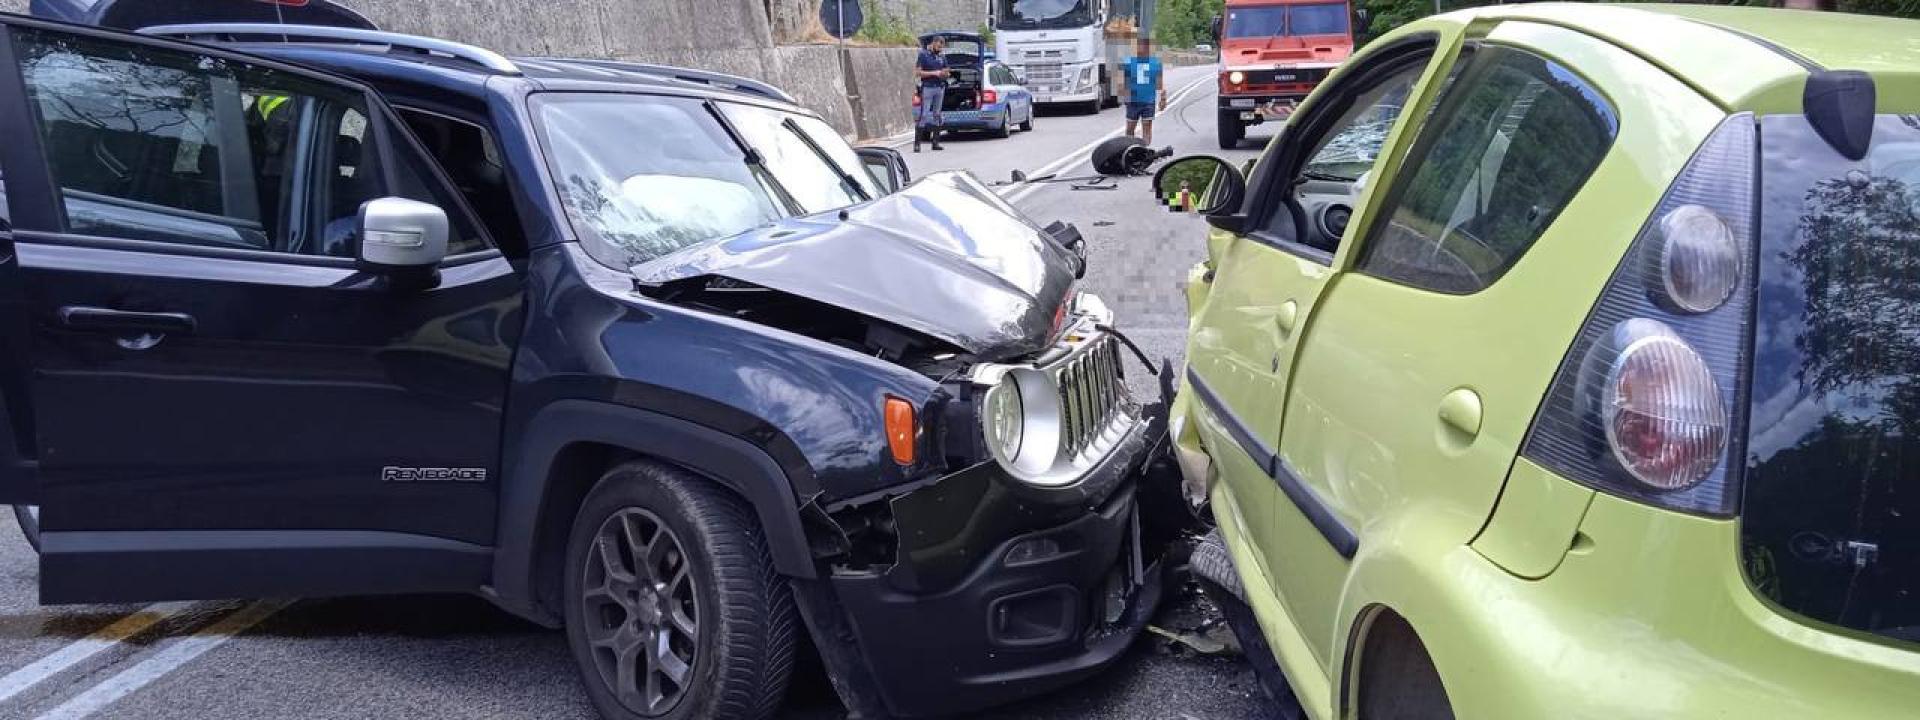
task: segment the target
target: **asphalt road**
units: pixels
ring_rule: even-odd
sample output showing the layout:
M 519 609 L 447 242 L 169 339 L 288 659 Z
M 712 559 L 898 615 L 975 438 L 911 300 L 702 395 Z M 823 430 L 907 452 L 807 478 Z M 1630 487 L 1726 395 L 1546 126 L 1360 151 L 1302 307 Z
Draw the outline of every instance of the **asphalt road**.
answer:
M 0 718 L 136 718 L 196 720 L 271 718 L 593 718 L 561 635 L 523 623 L 475 597 L 436 596 L 244 601 L 122 606 L 41 607 L 36 601 L 36 560 L 8 513 L 0 513 Z M 1003 194 L 1043 224 L 1054 219 L 1075 223 L 1089 239 L 1092 255 L 1083 288 L 1101 294 L 1117 312 L 1120 327 L 1152 357 L 1178 360 L 1184 333 L 1183 276 L 1203 252 L 1205 228 L 1200 219 L 1168 213 L 1151 199 L 1146 178 L 1129 178 L 1113 190 L 1074 190 L 1067 184 L 1003 187 Z M 1263 717 L 1263 699 L 1242 660 L 1193 655 L 1148 637 L 1109 673 L 1054 694 L 990 713 L 991 717 L 1032 719 L 1240 720 Z M 915 175 L 947 169 L 968 169 L 986 180 L 1005 179 L 1013 168 L 1085 175 L 1089 145 L 1121 129 L 1121 111 L 1108 110 L 1094 116 L 1042 114 L 1034 131 L 1005 140 L 954 138 L 943 152 L 907 156 Z M 1266 137 L 1258 134 L 1239 151 L 1222 153 L 1214 145 L 1211 67 L 1174 69 L 1168 79 L 1177 99 L 1157 123 L 1155 145 L 1173 145 L 1177 154 L 1213 154 L 1240 162 Z M 790 700 L 788 717 L 810 719 L 840 716 L 821 677 L 801 676 Z M 1204 603 L 1182 592 L 1157 622 L 1175 629 L 1193 627 L 1209 617 Z M 1128 372 L 1140 393 L 1154 387 L 1141 366 Z

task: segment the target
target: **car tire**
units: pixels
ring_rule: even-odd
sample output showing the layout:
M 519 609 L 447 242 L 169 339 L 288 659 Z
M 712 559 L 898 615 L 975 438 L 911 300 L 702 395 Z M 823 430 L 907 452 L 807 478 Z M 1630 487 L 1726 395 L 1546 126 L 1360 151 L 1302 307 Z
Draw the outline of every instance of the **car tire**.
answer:
M 994 138 L 1004 139 L 1012 136 L 1014 125 L 1011 110 L 1006 118 L 1001 124 L 993 133 Z
M 1221 111 L 1217 117 L 1217 131 L 1219 147 L 1223 149 L 1237 149 L 1245 135 L 1245 129 L 1236 112 Z
M 1031 132 L 1034 128 L 1034 116 L 1035 110 L 1030 106 L 1028 112 L 1024 121 L 1020 124 L 1019 129 L 1022 132 Z
M 607 471 L 583 502 L 569 535 L 564 583 L 565 622 L 569 645 L 595 707 L 605 719 L 756 720 L 772 717 L 784 697 L 801 628 L 789 586 L 775 571 L 763 535 L 748 505 L 718 486 L 687 473 L 651 463 L 634 462 Z
M 20 505 L 13 505 L 12 509 L 21 532 L 31 549 L 37 552 L 41 550 L 40 533 L 40 518 L 38 506 Z

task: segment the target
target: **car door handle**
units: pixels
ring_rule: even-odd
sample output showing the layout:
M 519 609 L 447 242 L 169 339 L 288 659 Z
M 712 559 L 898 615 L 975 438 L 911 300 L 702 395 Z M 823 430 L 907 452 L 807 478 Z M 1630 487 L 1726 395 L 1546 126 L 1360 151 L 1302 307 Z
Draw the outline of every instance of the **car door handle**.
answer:
M 1474 391 L 1465 387 L 1455 389 L 1442 398 L 1439 408 L 1439 416 L 1442 422 L 1469 438 L 1476 437 L 1481 428 L 1483 417 L 1483 409 L 1480 396 Z
M 66 306 L 57 311 L 60 325 L 71 329 L 104 332 L 190 333 L 197 327 L 193 315 L 175 312 L 140 312 L 81 306 Z
M 1280 330 L 1283 337 L 1290 335 L 1294 330 L 1298 317 L 1298 310 L 1297 303 L 1291 299 L 1280 306 L 1276 314 L 1275 321 Z

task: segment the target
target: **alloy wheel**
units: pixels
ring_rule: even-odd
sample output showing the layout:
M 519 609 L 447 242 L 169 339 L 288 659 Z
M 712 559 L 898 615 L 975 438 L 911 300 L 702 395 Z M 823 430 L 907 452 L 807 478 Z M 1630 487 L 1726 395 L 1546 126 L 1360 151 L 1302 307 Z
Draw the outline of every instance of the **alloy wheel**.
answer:
M 678 536 L 651 511 L 629 507 L 610 515 L 595 533 L 585 561 L 581 599 L 587 641 L 598 673 L 625 708 L 652 718 L 670 712 L 687 693 L 694 673 L 702 614 L 688 556 Z

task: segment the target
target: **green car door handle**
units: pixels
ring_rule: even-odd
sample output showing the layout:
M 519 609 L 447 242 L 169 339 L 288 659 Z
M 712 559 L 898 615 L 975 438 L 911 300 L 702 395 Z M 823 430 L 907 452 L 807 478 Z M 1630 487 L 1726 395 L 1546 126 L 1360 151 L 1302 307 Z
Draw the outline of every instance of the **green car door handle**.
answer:
M 1449 426 L 1470 437 L 1476 436 L 1481 427 L 1483 412 L 1481 400 L 1477 393 L 1467 388 L 1458 388 L 1447 394 L 1441 402 L 1439 409 L 1440 419 Z
M 1291 299 L 1280 306 L 1276 315 L 1276 323 L 1280 330 L 1283 337 L 1291 334 L 1294 329 L 1297 320 L 1298 310 L 1297 303 Z

